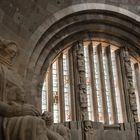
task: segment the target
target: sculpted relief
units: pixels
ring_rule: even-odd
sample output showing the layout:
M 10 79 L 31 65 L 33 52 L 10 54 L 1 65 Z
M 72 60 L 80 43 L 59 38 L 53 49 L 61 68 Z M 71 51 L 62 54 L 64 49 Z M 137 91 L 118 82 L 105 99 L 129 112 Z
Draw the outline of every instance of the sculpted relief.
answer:
M 17 54 L 18 50 L 17 51 L 17 46 L 15 42 L 7 40 L 0 38 L 0 100 L 3 101 L 7 101 L 7 92 L 8 88 L 12 85 L 17 85 L 15 86 L 21 87 L 22 85 L 20 77 L 12 68 L 13 61 Z
M 87 109 L 87 105 L 88 107 L 87 102 L 86 88 L 85 77 L 85 70 L 84 55 L 84 50 L 83 45 L 82 43 L 78 43 L 76 47 L 77 47 L 76 50 L 77 62 L 78 74 L 79 80 L 78 87 L 80 98 L 80 102 L 81 116 L 82 120 L 87 120 L 88 116 Z
M 15 43 L 2 39 L 0 39 L 0 140 L 69 140 L 70 138 L 69 132 L 68 128 L 67 128 L 62 125 L 53 125 L 53 118 L 50 112 L 44 112 L 42 115 L 34 106 L 25 103 L 25 92 L 23 86 L 22 81 L 18 75 L 12 68 L 12 64 L 13 60 L 16 56 L 17 52 L 17 46 Z
M 128 88 L 129 99 L 131 111 L 132 111 L 133 117 L 136 122 L 138 121 L 137 106 L 136 99 L 135 90 L 133 85 L 133 81 L 132 70 L 131 65 L 130 56 L 127 49 L 124 49 L 123 57 L 124 61 L 125 66 L 124 64 L 125 69 L 126 77 Z

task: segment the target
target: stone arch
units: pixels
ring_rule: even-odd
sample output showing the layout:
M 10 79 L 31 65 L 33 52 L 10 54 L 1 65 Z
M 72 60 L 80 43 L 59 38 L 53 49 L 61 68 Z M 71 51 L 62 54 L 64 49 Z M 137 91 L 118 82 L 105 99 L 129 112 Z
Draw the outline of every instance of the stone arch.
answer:
M 26 76 L 28 82 L 28 77 L 31 72 L 33 73 L 31 78 L 33 81 L 32 85 L 31 92 L 35 94 L 39 100 L 41 96 L 39 93 L 42 86 L 43 78 L 46 71 L 50 63 L 58 53 L 62 51 L 65 47 L 74 41 L 84 39 L 89 39 L 88 33 L 92 32 L 93 36 L 93 39 L 102 39 L 107 40 L 116 44 L 123 44 L 125 41 L 129 47 L 132 47 L 134 51 L 138 51 L 138 48 L 140 48 L 140 43 L 139 45 L 140 40 L 139 35 L 140 37 L 140 27 L 139 23 L 140 21 L 140 17 L 133 13 L 121 8 L 109 5 L 104 4 L 90 3 L 80 4 L 71 6 L 53 14 L 51 18 L 46 20 L 37 30 L 31 38 L 29 43 L 31 44 L 32 51 L 27 70 Z

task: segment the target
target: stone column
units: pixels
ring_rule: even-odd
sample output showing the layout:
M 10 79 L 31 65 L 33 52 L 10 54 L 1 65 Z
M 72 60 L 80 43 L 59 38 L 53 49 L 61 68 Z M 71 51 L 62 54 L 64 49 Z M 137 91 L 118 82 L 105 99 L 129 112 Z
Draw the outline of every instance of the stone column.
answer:
M 72 121 L 75 121 L 76 119 L 76 101 L 75 97 L 74 84 L 74 72 L 73 68 L 74 70 L 73 63 L 74 61 L 72 53 L 72 49 L 70 49 L 68 53 L 69 60 L 68 58 L 69 62 L 68 60 L 69 64 L 69 74 L 70 78 L 69 76 L 70 80 L 70 90 L 71 96 L 70 94 L 71 98 L 71 107 L 72 117 Z
M 137 122 L 138 118 L 137 109 L 136 99 L 135 90 L 133 84 L 132 68 L 131 67 L 130 56 L 128 52 L 128 50 L 125 46 L 125 48 L 122 48 L 120 53 L 121 61 L 122 70 L 123 76 L 123 82 L 125 93 L 126 108 L 127 112 L 126 110 L 127 114 L 129 123 L 130 122 L 135 122 L 133 121 Z
M 75 80 L 75 89 L 76 105 L 76 114 L 77 114 L 76 116 L 77 120 L 87 120 L 88 118 L 88 111 L 87 98 L 86 87 L 85 70 L 84 54 L 84 50 L 83 45 L 81 42 L 78 42 L 73 45 L 74 53 L 73 51 L 74 61 L 74 68 L 75 74 L 74 72 Z

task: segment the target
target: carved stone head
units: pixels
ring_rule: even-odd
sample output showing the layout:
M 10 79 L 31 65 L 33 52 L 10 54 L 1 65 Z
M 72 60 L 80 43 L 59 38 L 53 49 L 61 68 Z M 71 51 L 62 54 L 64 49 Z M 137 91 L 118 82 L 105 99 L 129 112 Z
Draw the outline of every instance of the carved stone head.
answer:
M 84 128 L 85 132 L 88 132 L 93 130 L 92 121 L 86 120 L 82 123 L 84 123 Z
M 0 38 L 0 63 L 11 65 L 14 57 L 17 55 L 17 46 L 15 42 L 7 40 Z

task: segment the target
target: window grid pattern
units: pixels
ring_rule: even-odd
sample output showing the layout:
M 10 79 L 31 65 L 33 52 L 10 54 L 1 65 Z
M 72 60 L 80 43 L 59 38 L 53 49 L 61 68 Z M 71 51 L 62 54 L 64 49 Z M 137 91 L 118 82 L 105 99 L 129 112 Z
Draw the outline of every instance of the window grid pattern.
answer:
M 89 60 L 88 47 L 86 46 L 84 46 L 84 54 L 85 64 L 85 68 L 86 82 L 87 95 L 88 109 L 88 114 L 89 120 L 95 121 L 94 120 L 93 108 L 92 104 L 93 106 L 92 97 L 91 83 L 90 68 Z
M 65 52 L 63 55 L 63 70 L 64 84 L 64 97 L 65 111 L 65 121 L 71 121 L 71 104 L 70 89 L 70 83 L 69 78 L 70 80 L 69 75 L 69 67 L 68 56 L 68 52 Z
M 95 75 L 95 80 L 96 92 L 97 96 L 98 110 L 99 120 L 100 122 L 104 122 L 103 109 L 102 97 L 101 90 L 100 76 L 99 69 L 99 63 L 97 54 L 97 50 L 96 46 L 93 46 L 93 57 L 94 61 Z
M 53 120 L 54 118 L 54 123 L 59 123 L 60 121 L 60 112 L 59 97 L 59 82 L 58 67 L 58 61 L 55 61 L 52 65 L 52 86 L 53 100 L 53 118 L 54 116 Z
M 102 48 L 103 63 L 104 73 L 105 85 L 105 89 L 107 102 L 107 106 L 109 119 L 109 123 L 112 124 L 113 122 L 113 118 L 112 115 L 113 117 L 112 106 L 112 101 L 111 97 L 110 84 L 109 78 L 108 67 L 107 59 L 106 55 L 107 55 L 105 52 L 105 48 Z
M 66 49 L 64 52 L 63 50 L 63 79 L 64 93 L 65 121 L 71 121 L 72 119 L 71 104 L 70 83 L 69 79 L 70 79 L 68 52 Z M 52 85 L 51 89 L 53 98 L 53 112 L 54 120 L 55 124 L 60 122 L 60 114 L 59 87 L 59 74 L 58 65 L 58 61 L 57 58 L 55 62 L 53 62 L 51 72 L 52 70 Z M 93 41 L 93 54 L 94 64 L 95 84 L 94 82 L 96 88 L 97 100 L 98 111 L 99 119 L 98 117 L 99 122 L 104 122 L 104 115 L 103 110 L 104 112 L 102 97 L 101 83 L 99 65 L 97 46 L 98 46 L 96 41 L 96 46 Z M 123 122 L 122 107 L 121 101 L 121 97 L 120 93 L 121 93 L 119 86 L 119 82 L 117 70 L 116 60 L 115 53 L 114 49 L 111 49 L 111 58 L 113 75 L 113 79 L 114 83 L 116 104 L 117 108 L 117 112 L 118 122 L 121 123 Z M 93 102 L 92 94 L 91 81 L 90 69 L 89 54 L 88 45 L 85 45 L 84 48 L 85 63 L 86 81 L 87 91 L 88 107 L 89 119 L 94 121 L 94 117 Z M 112 102 L 110 84 L 109 78 L 108 63 L 106 54 L 105 47 L 102 47 L 103 68 L 104 72 L 105 86 L 106 97 L 107 101 L 107 105 L 109 120 L 109 124 L 112 124 L 114 120 L 113 119 Z M 47 88 L 48 82 L 48 75 L 44 81 L 44 82 L 42 90 L 42 111 L 46 111 L 47 110 L 48 102 L 47 104 L 48 98 L 48 86 Z M 133 81 L 136 91 L 136 95 L 138 96 L 138 91 L 136 81 L 136 76 L 135 72 L 134 65 L 133 63 L 133 77 L 134 77 Z M 137 96 L 137 99 L 138 101 L 138 97 Z M 136 102 L 139 103 L 139 101 Z
M 123 119 L 122 110 L 121 100 L 119 86 L 119 82 L 118 78 L 117 71 L 116 61 L 115 54 L 114 50 L 111 49 L 111 56 L 112 64 L 113 76 L 115 91 L 115 96 L 117 108 L 117 115 L 118 121 L 119 123 L 123 123 Z

